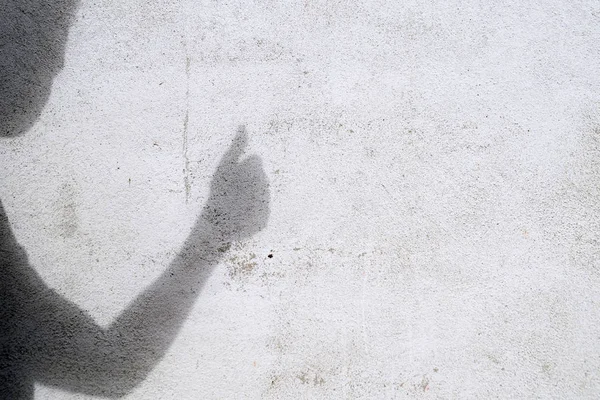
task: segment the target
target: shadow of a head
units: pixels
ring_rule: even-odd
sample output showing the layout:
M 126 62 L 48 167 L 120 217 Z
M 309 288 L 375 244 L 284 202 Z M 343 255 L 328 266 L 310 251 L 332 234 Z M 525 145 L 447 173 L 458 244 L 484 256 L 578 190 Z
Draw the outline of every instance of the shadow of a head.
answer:
M 215 228 L 220 239 L 224 241 L 231 241 L 242 240 L 250 237 L 264 228 L 268 222 L 270 197 L 269 184 L 263 169 L 261 159 L 254 155 L 244 159 L 240 159 L 247 143 L 247 134 L 244 127 L 240 127 L 232 144 L 221 160 L 211 182 L 210 196 L 203 212 L 203 217 Z
M 0 137 L 12 137 L 20 135 L 30 129 L 41 113 L 50 95 L 53 80 L 63 66 L 64 54 L 69 29 L 79 0 L 3 0 L 0 4 Z

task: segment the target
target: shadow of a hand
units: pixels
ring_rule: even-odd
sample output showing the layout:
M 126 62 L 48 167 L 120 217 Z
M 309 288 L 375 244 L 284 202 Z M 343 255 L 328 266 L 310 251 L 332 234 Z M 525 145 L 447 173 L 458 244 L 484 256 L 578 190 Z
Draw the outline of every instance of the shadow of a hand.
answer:
M 268 181 L 262 167 L 262 163 L 259 157 L 255 155 L 241 160 L 241 156 L 248 141 L 245 127 L 241 126 L 229 149 L 223 156 L 211 182 L 210 196 L 202 214 L 203 218 L 210 223 L 220 240 L 227 242 L 248 238 L 258 232 L 265 227 L 268 219 L 270 198 Z

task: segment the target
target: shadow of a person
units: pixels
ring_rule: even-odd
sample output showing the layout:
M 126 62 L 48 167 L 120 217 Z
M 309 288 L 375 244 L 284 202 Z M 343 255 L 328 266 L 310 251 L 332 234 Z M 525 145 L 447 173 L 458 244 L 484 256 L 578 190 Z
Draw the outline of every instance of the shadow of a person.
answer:
M 47 286 L 28 261 L 27 255 L 14 236 L 1 203 L 0 212 L 0 399 L 32 399 L 33 383 L 38 382 L 74 392 L 117 398 L 129 392 L 143 380 L 164 355 L 187 317 L 207 277 L 223 255 L 231 241 L 247 238 L 265 226 L 269 212 L 268 184 L 259 158 L 255 156 L 240 160 L 247 138 L 242 128 L 221 161 L 212 179 L 210 196 L 193 230 L 183 245 L 180 252 L 163 274 L 134 300 L 106 330 L 99 326 L 88 314 Z M 54 78 L 62 67 L 68 31 L 78 4 L 78 0 L 2 0 L 0 4 L 0 137 L 14 137 L 25 133 L 35 123 L 48 99 Z
M 164 273 L 131 303 L 106 330 L 98 326 L 88 314 L 47 286 L 29 263 L 26 254 L 16 241 L 4 212 L 0 204 L 0 249 L 2 268 L 2 279 L 0 283 L 0 396 L 7 399 L 33 399 L 33 383 L 38 382 L 74 392 L 117 398 L 126 394 L 142 381 L 165 354 L 189 313 L 207 277 L 228 248 L 230 242 L 250 237 L 265 226 L 269 215 L 269 195 L 268 184 L 259 158 L 255 156 L 240 160 L 247 138 L 245 131 L 241 128 L 230 148 L 223 157 L 212 179 L 210 196 L 197 222 L 178 255 Z
M 14 236 L 1 203 L 0 204 L 0 399 L 33 399 L 33 383 L 38 382 L 74 392 L 117 398 L 131 391 L 163 357 L 189 313 L 207 277 L 223 255 L 231 241 L 247 238 L 265 226 L 269 212 L 269 198 L 268 185 L 259 158 L 255 156 L 240 160 L 247 138 L 244 130 L 240 130 L 213 177 L 208 201 L 179 254 L 162 275 L 134 300 L 106 330 L 99 326 L 88 314 L 47 286 L 28 261 L 27 255 Z M 2 0 L 0 4 L 0 137 L 15 137 L 28 131 L 38 118 L 48 99 L 54 78 L 62 67 L 69 28 L 78 5 L 78 0 Z

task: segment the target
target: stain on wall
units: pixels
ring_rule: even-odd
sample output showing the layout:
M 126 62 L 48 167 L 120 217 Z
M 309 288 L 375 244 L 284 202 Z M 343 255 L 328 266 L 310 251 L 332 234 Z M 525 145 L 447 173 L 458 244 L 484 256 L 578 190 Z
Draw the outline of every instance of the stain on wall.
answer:
M 78 201 L 78 193 L 75 180 L 64 183 L 58 190 L 58 197 L 55 204 L 54 213 L 59 236 L 66 238 L 72 238 L 77 232 L 79 225 L 79 220 L 77 208 Z

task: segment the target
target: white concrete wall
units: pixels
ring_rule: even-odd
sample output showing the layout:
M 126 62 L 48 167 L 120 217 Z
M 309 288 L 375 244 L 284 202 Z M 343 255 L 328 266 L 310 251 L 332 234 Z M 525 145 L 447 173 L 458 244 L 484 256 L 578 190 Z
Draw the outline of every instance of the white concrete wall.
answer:
M 165 270 L 178 253 L 208 197 L 211 178 L 239 125 L 245 125 L 249 136 L 248 154 L 258 154 L 270 183 L 270 215 L 267 227 L 250 239 L 234 243 L 210 277 L 170 349 L 145 380 L 126 397 L 132 399 L 191 399 L 586 398 L 600 397 L 600 3 L 596 1 L 479 2 L 364 1 L 144 1 L 82 0 L 69 33 L 64 65 L 35 124 L 21 136 L 1 139 L 0 195 L 15 236 L 45 283 L 106 327 Z M 36 383 L 35 396 L 40 399 L 81 399 L 89 397 Z

